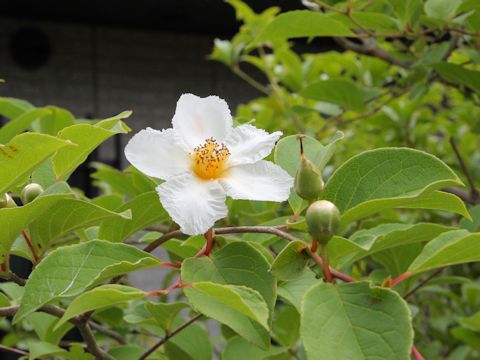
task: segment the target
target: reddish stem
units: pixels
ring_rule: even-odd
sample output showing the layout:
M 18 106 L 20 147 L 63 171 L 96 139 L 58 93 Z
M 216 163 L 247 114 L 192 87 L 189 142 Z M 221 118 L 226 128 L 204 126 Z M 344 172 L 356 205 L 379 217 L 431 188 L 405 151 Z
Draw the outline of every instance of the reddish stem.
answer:
M 164 289 L 157 290 L 152 292 L 148 292 L 146 296 L 156 296 L 168 294 L 171 291 L 175 289 L 179 289 L 185 287 L 192 286 L 192 283 L 182 283 L 180 277 L 175 283 Z
M 425 359 L 421 354 L 416 348 L 417 347 L 413 346 L 411 352 L 414 359 L 415 360 L 425 360 Z
M 391 287 L 393 287 L 397 285 L 399 283 L 407 279 L 413 275 L 415 273 L 410 272 L 406 272 L 402 274 L 401 274 L 391 281 Z
M 7 268 L 6 263 L 2 263 L 1 265 L 0 263 L 0 271 L 7 271 Z
M 40 259 L 36 253 L 34 248 L 32 244 L 29 236 L 25 230 L 22 230 L 22 234 L 31 252 L 34 259 L 35 263 L 37 263 L 41 260 Z
M 319 244 L 317 240 L 312 240 L 312 244 L 310 250 L 312 251 L 310 252 L 316 253 L 318 248 Z
M 333 283 L 333 277 L 331 272 L 330 269 L 328 258 L 327 249 L 326 245 L 321 246 L 321 254 L 320 256 L 322 260 L 322 267 L 324 276 L 327 282 L 332 283 Z
M 176 263 L 165 262 L 161 264 L 162 267 L 166 267 L 170 268 L 177 269 L 177 270 L 181 268 L 181 263 L 177 261 Z
M 330 268 L 329 267 L 330 272 L 334 278 L 336 278 L 341 280 L 345 282 L 355 282 L 355 279 L 334 269 Z M 323 259 L 316 253 L 309 252 L 310 257 L 323 269 Z
M 214 239 L 214 233 L 213 228 L 210 228 L 204 235 L 206 240 L 205 253 L 203 253 L 207 256 L 209 256 L 213 247 Z
M 202 256 L 205 255 L 206 249 L 206 245 L 204 245 L 200 251 L 193 257 L 198 258 Z

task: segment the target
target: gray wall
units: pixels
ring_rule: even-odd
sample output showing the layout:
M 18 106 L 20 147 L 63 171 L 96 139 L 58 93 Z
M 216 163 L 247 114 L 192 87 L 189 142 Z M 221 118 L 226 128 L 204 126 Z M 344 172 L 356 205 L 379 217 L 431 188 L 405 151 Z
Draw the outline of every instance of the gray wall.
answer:
M 237 78 L 225 66 L 206 60 L 212 47 L 213 37 L 203 35 L 166 33 L 158 31 L 101 27 L 85 25 L 68 25 L 53 23 L 0 19 L 0 77 L 8 81 L 0 86 L 0 95 L 22 98 L 38 106 L 52 104 L 69 109 L 78 117 L 92 116 L 97 117 L 108 117 L 125 110 L 133 110 L 134 114 L 128 122 L 135 132 L 147 126 L 158 128 L 169 127 L 177 99 L 182 93 L 189 92 L 202 96 L 215 94 L 226 99 L 233 112 L 238 104 L 253 98 L 258 94 Z M 9 47 L 11 35 L 23 26 L 34 26 L 40 29 L 48 36 L 52 50 L 48 63 L 35 70 L 26 70 L 16 64 L 12 57 Z M 107 143 L 100 151 L 100 159 L 108 161 L 114 156 L 112 143 Z M 124 145 L 129 136 L 121 138 Z

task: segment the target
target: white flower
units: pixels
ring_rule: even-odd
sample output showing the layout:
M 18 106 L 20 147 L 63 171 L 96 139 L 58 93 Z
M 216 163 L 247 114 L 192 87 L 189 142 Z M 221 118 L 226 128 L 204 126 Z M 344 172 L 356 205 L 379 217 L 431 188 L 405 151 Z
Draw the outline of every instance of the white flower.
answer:
M 157 189 L 162 204 L 184 233 L 192 235 L 203 234 L 218 220 L 227 216 L 227 208 L 225 202 L 227 195 L 235 199 L 274 201 L 281 202 L 288 198 L 294 179 L 280 167 L 268 161 L 262 160 L 269 154 L 282 133 L 278 132 L 270 134 L 249 124 L 241 125 L 233 129 L 231 113 L 226 102 L 216 96 L 201 98 L 191 94 L 183 94 L 178 101 L 175 114 L 172 121 L 173 128 L 160 131 L 149 128 L 142 130 L 130 140 L 125 149 L 126 157 L 131 164 L 147 175 L 165 180 Z

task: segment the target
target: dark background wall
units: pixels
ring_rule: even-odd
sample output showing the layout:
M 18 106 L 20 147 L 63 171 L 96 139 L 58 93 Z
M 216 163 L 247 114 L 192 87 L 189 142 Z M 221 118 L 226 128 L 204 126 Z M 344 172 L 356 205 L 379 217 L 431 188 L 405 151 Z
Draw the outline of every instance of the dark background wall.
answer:
M 0 95 L 25 99 L 38 106 L 53 104 L 69 109 L 78 117 L 108 117 L 125 110 L 133 110 L 134 114 L 128 122 L 135 132 L 147 126 L 158 128 L 169 127 L 177 99 L 182 93 L 189 92 L 202 96 L 216 94 L 226 99 L 234 111 L 237 104 L 247 101 L 258 95 L 255 91 L 232 74 L 222 65 L 206 60 L 211 50 L 214 38 L 230 38 L 238 28 L 233 8 L 222 0 L 186 0 L 182 1 L 142 0 L 62 1 L 58 0 L 22 1 L 4 2 L 0 19 L 0 78 L 6 79 L 6 83 L 0 86 Z M 126 165 L 122 157 L 119 161 L 118 149 L 123 147 L 129 136 L 123 136 L 116 147 L 113 140 L 102 146 L 99 156 L 104 161 Z M 285 10 L 301 6 L 300 1 L 280 1 L 252 0 L 248 2 L 258 11 L 278 3 Z

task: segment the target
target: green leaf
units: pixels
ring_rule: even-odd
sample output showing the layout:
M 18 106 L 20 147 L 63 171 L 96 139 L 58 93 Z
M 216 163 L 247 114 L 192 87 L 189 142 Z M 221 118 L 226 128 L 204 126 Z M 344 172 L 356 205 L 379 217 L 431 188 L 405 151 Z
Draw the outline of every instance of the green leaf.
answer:
M 238 336 L 234 336 L 229 340 L 224 349 L 222 355 L 222 360 L 242 360 L 246 359 L 251 360 L 259 360 L 274 359 L 274 356 L 286 352 L 288 349 L 285 348 L 273 347 L 267 350 L 263 350 L 246 341 L 246 340 Z
M 450 168 L 437 158 L 424 152 L 408 148 L 383 148 L 364 152 L 351 158 L 336 170 L 327 183 L 323 197 L 336 204 L 343 216 L 349 216 L 349 219 L 362 217 L 372 213 L 375 208 L 381 209 L 397 207 L 399 199 L 403 207 L 420 195 L 436 190 L 449 185 L 457 185 L 462 184 L 458 177 Z M 351 216 L 348 212 L 355 212 L 355 216 Z M 346 223 L 345 219 L 341 220 Z
M 213 358 L 212 353 L 212 347 L 210 339 L 206 330 L 202 327 L 194 323 L 183 330 L 170 339 L 165 345 L 165 352 L 168 359 L 193 360 L 210 360 Z M 176 328 L 183 324 L 185 321 L 181 319 L 176 319 L 174 326 Z
M 350 15 L 356 22 L 364 27 L 374 31 L 384 33 L 389 33 L 401 31 L 401 27 L 396 19 L 381 13 L 365 12 L 355 12 Z M 354 27 L 359 29 L 358 25 Z
M 180 303 L 171 303 L 173 304 L 146 302 L 145 307 L 151 314 L 160 327 L 167 331 L 172 329 L 173 323 L 180 311 L 188 307 L 188 304 L 179 302 Z
M 67 352 L 58 346 L 47 342 L 32 342 L 28 344 L 29 350 L 29 360 L 41 359 L 43 357 L 47 355 L 63 355 Z
M 186 283 L 193 283 L 209 281 L 219 284 L 242 286 L 255 290 L 262 296 L 270 313 L 272 314 L 276 298 L 276 280 L 269 271 L 270 265 L 261 253 L 245 242 L 231 242 L 208 257 L 185 259 L 182 265 L 182 280 Z M 230 327 L 243 337 L 261 347 L 266 348 L 270 342 L 268 333 L 264 326 L 238 311 L 223 306 L 221 313 L 215 315 L 215 319 Z M 185 288 L 187 296 L 190 288 Z
M 296 241 L 289 242 L 275 258 L 272 264 L 271 269 L 272 274 L 280 280 L 288 281 L 296 278 L 302 274 L 309 259 L 308 254 L 304 251 L 309 247 L 306 243 L 297 239 Z
M 17 237 L 22 231 L 22 230 L 27 228 L 29 224 L 38 218 L 42 217 L 46 213 L 60 201 L 71 195 L 65 193 L 61 194 L 49 194 L 47 193 L 40 196 L 32 202 L 24 206 L 12 208 L 4 208 L 0 209 L 0 263 L 4 263 L 7 255 L 9 254 L 11 248 Z
M 471 232 L 476 232 L 480 231 L 480 205 L 475 205 L 477 206 L 474 206 L 469 209 L 469 213 L 471 214 L 471 220 L 465 218 L 460 220 L 459 227 L 467 230 Z
M 253 41 L 252 45 L 260 42 L 272 40 L 278 40 L 303 37 L 314 37 L 347 36 L 352 35 L 352 32 L 340 22 L 329 17 L 323 14 L 306 10 L 297 10 L 283 13 L 278 16 L 262 30 L 258 37 Z
M 290 174 L 290 175 L 294 177 L 300 165 L 300 149 L 299 142 L 296 135 L 283 137 L 276 145 L 274 153 L 274 161 Z M 309 136 L 305 136 L 303 139 L 303 144 L 305 156 L 321 170 L 324 168 L 333 155 L 337 141 L 342 140 L 344 136 L 343 132 L 337 131 L 336 133 L 325 146 L 315 139 Z M 305 207 L 307 203 L 300 198 L 293 190 L 288 201 L 295 212 L 299 211 Z
M 335 285 L 326 283 L 322 283 L 309 290 L 304 299 L 301 314 L 301 336 L 308 358 L 313 360 L 348 359 L 382 359 L 389 360 L 408 359 L 413 342 L 413 332 L 411 322 L 410 312 L 406 303 L 397 293 L 389 289 L 377 287 L 371 287 L 365 282 L 347 283 Z
M 4 126 L 0 127 L 0 143 L 6 143 L 12 139 L 16 135 L 28 129 L 33 122 L 49 114 L 49 110 L 45 108 L 36 108 L 29 111 L 23 112 L 22 114 L 6 123 Z
M 89 154 L 99 145 L 107 139 L 116 134 L 126 133 L 130 130 L 120 119 L 128 118 L 131 114 L 130 110 L 111 118 L 101 121 L 94 125 L 86 124 L 77 124 L 65 128 L 58 133 L 58 138 L 69 140 L 79 146 L 66 148 L 56 154 L 53 159 L 54 168 L 57 178 L 64 179 L 68 178 L 73 171 L 82 163 L 86 160 Z
M 43 117 L 39 119 L 38 123 L 38 127 L 34 127 L 34 130 L 52 135 L 57 135 L 58 132 L 67 126 L 71 126 L 75 124 L 75 119 L 73 115 L 68 111 L 64 109 L 54 106 L 47 106 L 48 113 Z
M 85 292 L 77 297 L 70 303 L 63 316 L 58 321 L 55 328 L 57 328 L 72 318 L 86 312 L 104 308 L 123 303 L 133 300 L 145 297 L 147 293 L 139 289 L 117 284 L 107 284 Z
M 0 193 L 3 193 L 11 189 L 11 187 L 22 181 L 38 166 L 45 160 L 60 149 L 74 147 L 68 142 L 48 135 L 33 133 L 25 133 L 16 136 L 6 145 L 0 145 Z
M 468 317 L 462 318 L 460 319 L 460 323 L 471 330 L 475 331 L 480 332 L 480 311 L 479 311 L 475 313 L 475 314 Z
M 458 8 L 461 4 L 463 0 L 426 0 L 424 7 L 425 12 L 428 17 L 446 20 L 454 16 Z
M 277 307 L 275 311 L 273 325 L 272 334 L 274 339 L 280 344 L 289 348 L 293 347 L 297 342 L 299 337 L 300 315 L 296 308 L 287 304 L 282 305 Z
M 16 118 L 25 112 L 33 110 L 35 107 L 27 101 L 19 99 L 7 97 L 0 97 L 0 115 L 4 116 L 10 119 Z
M 32 242 L 40 252 L 44 252 L 52 242 L 64 235 L 74 230 L 100 223 L 102 220 L 111 218 L 128 221 L 131 218 L 125 214 L 120 214 L 100 207 L 86 201 L 74 199 L 66 199 L 56 203 L 54 208 L 45 213 L 39 218 L 29 225 L 29 230 Z
M 294 280 L 281 283 L 278 289 L 278 296 L 292 305 L 296 308 L 299 313 L 301 310 L 301 303 L 304 296 L 307 291 L 312 287 L 320 282 L 320 280 L 316 278 L 316 276 L 311 270 L 307 269 L 302 275 Z
M 185 288 L 184 291 L 192 306 L 205 315 L 227 324 L 232 324 L 236 322 L 238 317 L 232 314 L 239 313 L 253 320 L 262 325 L 265 329 L 269 330 L 269 326 L 268 322 L 269 316 L 269 310 L 262 296 L 255 290 L 244 286 L 234 285 L 226 285 L 209 282 L 195 282 L 190 286 Z
M 422 12 L 423 8 L 423 0 L 389 0 L 389 1 L 393 8 L 395 13 L 400 19 L 404 24 L 407 24 L 413 27 L 419 18 Z
M 349 210 L 343 214 L 341 220 L 343 224 L 347 224 L 359 219 L 379 212 L 383 210 L 394 208 L 417 209 L 426 209 L 448 211 L 459 214 L 469 219 L 471 218 L 469 213 L 463 201 L 455 195 L 440 191 L 434 191 L 425 193 L 413 198 L 408 197 L 402 198 L 403 197 L 370 201 L 364 203 Z
M 448 82 L 455 84 L 463 85 L 473 90 L 478 94 L 480 94 L 480 71 L 470 70 L 460 65 L 450 63 L 443 62 L 432 65 L 434 69 L 442 78 Z
M 365 97 L 360 88 L 353 82 L 349 80 L 339 79 L 333 79 L 329 80 L 320 80 L 309 85 L 304 89 L 300 93 L 302 96 L 321 101 L 337 104 L 343 107 L 357 111 L 363 111 L 365 107 L 364 103 Z
M 57 346 L 61 340 L 68 331 L 72 329 L 74 325 L 70 323 L 67 323 L 55 329 L 54 330 L 55 325 L 58 321 L 58 317 L 45 313 L 37 312 L 31 314 L 26 317 L 26 319 L 37 335 L 40 340 L 51 343 Z
M 135 345 L 123 345 L 109 349 L 108 353 L 113 356 L 116 360 L 125 360 L 138 359 L 142 356 L 145 351 L 145 349 L 139 346 Z
M 168 214 L 163 208 L 161 204 L 157 193 L 154 191 L 139 195 L 117 209 L 116 212 L 122 212 L 128 210 L 130 210 L 132 214 L 131 220 L 123 218 L 110 218 L 102 223 L 99 230 L 99 238 L 115 242 L 121 242 L 148 226 L 155 223 L 168 219 Z
M 78 295 L 89 288 L 113 277 L 143 268 L 160 265 L 161 261 L 153 256 L 129 245 L 112 243 L 105 241 L 96 240 L 85 243 L 62 247 L 51 252 L 34 270 L 30 276 L 25 287 L 25 291 L 20 308 L 13 321 L 17 323 L 26 316 L 42 306 L 59 299 Z
M 453 229 L 450 227 L 429 223 L 407 224 L 390 223 L 379 225 L 373 228 L 360 230 L 356 232 L 348 239 L 339 237 L 335 237 L 328 243 L 329 258 L 332 266 L 341 268 L 367 256 L 370 256 L 384 250 L 410 244 L 424 242 L 432 240 L 442 233 Z
M 408 270 L 415 273 L 437 268 L 447 266 L 464 263 L 480 261 L 480 233 L 471 233 L 465 230 L 453 230 L 439 235 L 438 237 L 428 243 L 410 266 Z

